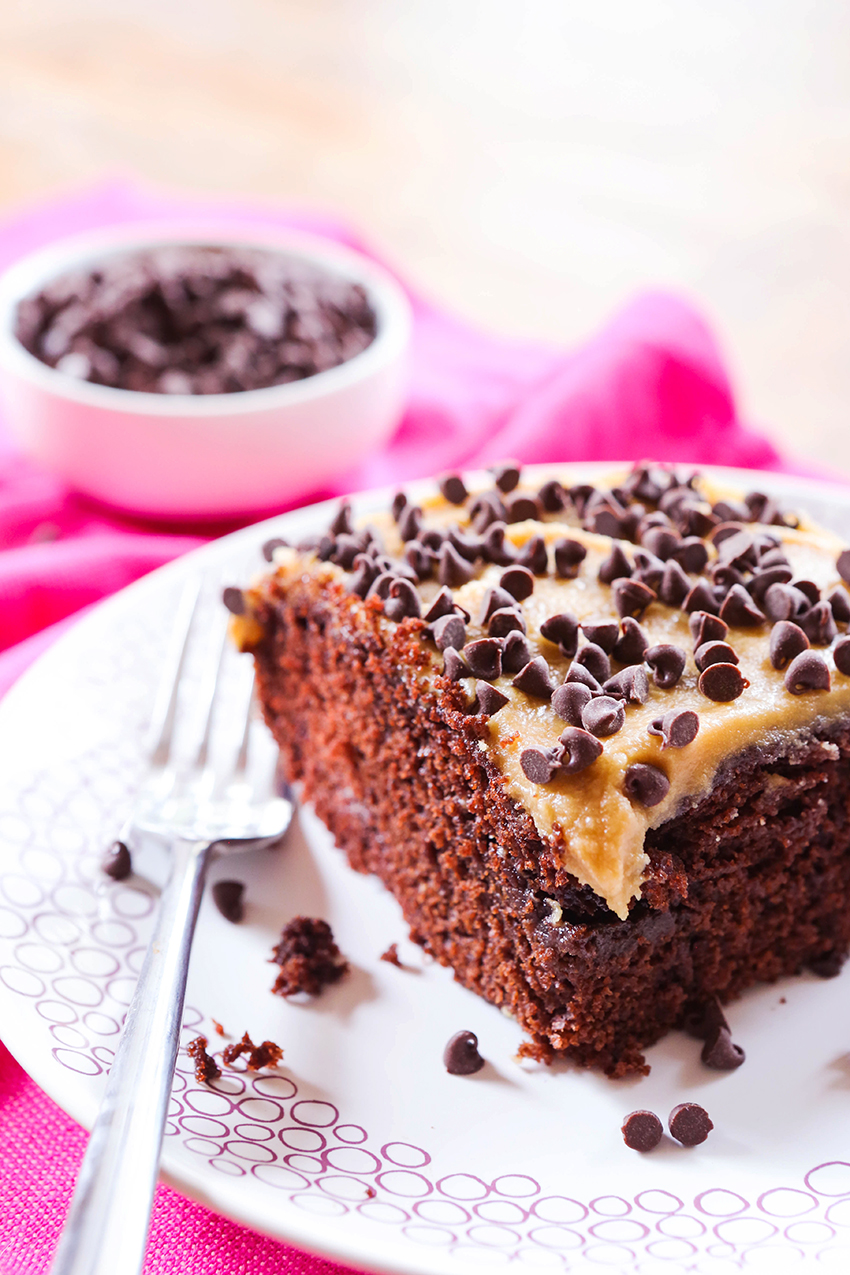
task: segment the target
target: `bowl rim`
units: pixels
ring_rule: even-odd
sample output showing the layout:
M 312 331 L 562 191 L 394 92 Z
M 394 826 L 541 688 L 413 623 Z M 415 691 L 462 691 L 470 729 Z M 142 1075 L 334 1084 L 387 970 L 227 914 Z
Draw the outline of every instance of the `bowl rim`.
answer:
M 402 287 L 384 267 L 350 247 L 306 231 L 222 220 L 202 221 L 131 222 L 63 237 L 26 254 L 0 274 L 0 367 L 53 396 L 100 410 L 150 416 L 195 419 L 275 410 L 316 400 L 358 383 L 402 356 L 409 344 L 413 319 L 412 306 Z M 171 244 L 263 249 L 296 257 L 332 274 L 363 285 L 377 317 L 377 332 L 370 345 L 343 363 L 294 382 L 256 389 L 204 395 L 173 395 L 112 387 L 76 379 L 42 362 L 19 342 L 14 329 L 17 304 L 59 275 L 117 255 Z

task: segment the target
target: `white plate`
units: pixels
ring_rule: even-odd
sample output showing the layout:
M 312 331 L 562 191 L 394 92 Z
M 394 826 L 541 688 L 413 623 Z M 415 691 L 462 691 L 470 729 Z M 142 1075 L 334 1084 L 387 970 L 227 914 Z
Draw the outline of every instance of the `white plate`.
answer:
M 818 1269 L 846 1270 L 850 1264 L 850 1149 L 847 1138 L 850 1091 L 850 982 L 804 977 L 754 991 L 729 1009 L 734 1035 L 748 1051 L 745 1067 L 728 1075 L 701 1068 L 696 1042 L 676 1033 L 648 1052 L 653 1071 L 647 1079 L 617 1082 L 559 1065 L 550 1069 L 513 1061 L 521 1036 L 516 1024 L 465 990 L 409 943 L 397 905 L 375 880 L 353 873 L 310 811 L 302 811 L 283 848 L 216 865 L 214 874 L 247 880 L 247 920 L 232 927 L 204 900 L 195 942 L 187 996 L 186 1039 L 220 1020 L 231 1034 L 277 1040 L 286 1056 L 279 1074 L 228 1073 L 210 1087 L 195 1084 L 189 1059 L 181 1054 L 163 1153 L 163 1173 L 181 1191 L 261 1231 L 367 1268 L 458 1275 L 483 1268 L 725 1272 L 742 1266 L 776 1272 L 818 1260 Z M 327 523 L 329 506 L 318 506 L 239 532 L 159 570 L 97 608 L 29 671 L 0 705 L 0 1000 L 4 1041 L 39 1084 L 74 1118 L 91 1125 L 150 928 L 156 893 L 142 882 L 106 883 L 97 861 L 119 827 L 142 768 L 141 738 L 176 598 L 186 577 L 203 572 L 211 592 L 261 566 L 258 546 L 272 534 L 300 537 Z M 353 968 L 350 978 L 306 1007 L 271 996 L 270 949 L 284 923 L 298 912 L 327 917 Z M 625 1113 L 640 1106 L 666 1114 L 684 1099 L 702 1102 L 716 1124 L 704 1145 L 687 1151 L 668 1139 L 648 1157 L 627 1150 L 618 1129 Z M 779 493 L 850 538 L 850 500 L 839 487 L 726 471 L 729 480 Z M 449 1077 L 440 1062 L 444 1042 L 461 1027 L 476 1031 L 489 1065 L 473 1078 Z M 392 940 L 412 968 L 401 970 L 378 959 Z M 578 479 L 607 467 L 569 466 Z M 363 510 L 386 500 L 372 495 L 357 502 Z

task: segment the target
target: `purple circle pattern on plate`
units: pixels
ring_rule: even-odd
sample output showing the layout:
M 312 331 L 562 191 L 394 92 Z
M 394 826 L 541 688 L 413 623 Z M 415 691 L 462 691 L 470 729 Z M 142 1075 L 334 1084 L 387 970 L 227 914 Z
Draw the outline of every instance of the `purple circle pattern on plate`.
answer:
M 715 1183 L 688 1197 L 648 1186 L 631 1197 L 608 1195 L 585 1200 L 557 1193 L 528 1175 L 502 1173 L 490 1181 L 462 1169 L 435 1175 L 428 1150 L 406 1141 L 373 1142 L 368 1131 L 331 1103 L 302 1092 L 288 1073 L 229 1071 L 209 1086 L 196 1085 L 192 1060 L 180 1053 L 165 1133 L 220 1174 L 254 1181 L 298 1209 L 329 1221 L 354 1213 L 378 1228 L 395 1228 L 412 1246 L 452 1253 L 478 1267 L 525 1266 L 565 1270 L 598 1266 L 649 1275 L 662 1271 L 705 1273 L 816 1259 L 825 1271 L 850 1264 L 850 1159 L 818 1163 L 800 1181 L 775 1186 L 748 1197 Z M 18 857 L 17 869 L 0 874 L 0 939 L 10 947 L 0 966 L 0 980 L 9 992 L 30 1001 L 49 1032 L 54 1063 L 73 1073 L 92 1078 L 108 1070 L 150 928 L 156 899 L 132 882 L 106 882 L 97 870 L 103 838 L 91 845 L 79 832 L 95 808 L 104 827 L 113 828 L 115 808 L 128 805 L 138 772 L 134 745 L 120 743 L 77 758 L 73 781 L 57 785 L 55 774 L 38 776 L 0 812 L 0 839 Z M 183 1035 L 186 1041 L 208 1022 L 198 1007 L 186 1006 Z M 90 668 L 86 677 L 106 693 L 117 672 Z M 126 676 L 132 672 L 132 643 L 124 650 Z

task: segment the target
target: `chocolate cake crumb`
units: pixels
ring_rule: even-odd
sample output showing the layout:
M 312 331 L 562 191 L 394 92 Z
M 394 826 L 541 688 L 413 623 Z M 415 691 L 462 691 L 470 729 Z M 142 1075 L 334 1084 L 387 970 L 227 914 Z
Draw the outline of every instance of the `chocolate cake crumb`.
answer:
M 211 892 L 213 900 L 218 910 L 224 918 L 233 923 L 239 923 L 244 917 L 244 904 L 243 899 L 245 888 L 244 883 L 234 880 L 223 880 L 215 883 L 212 887 Z
M 114 881 L 123 881 L 132 874 L 132 862 L 129 849 L 123 841 L 116 840 L 102 858 L 101 863 L 101 870 Z
M 478 1050 L 478 1038 L 472 1031 L 459 1031 L 450 1038 L 444 1050 L 443 1061 L 447 1071 L 454 1075 L 470 1075 L 480 1070 L 484 1065 L 485 1061 Z
M 192 1040 L 186 1048 L 187 1053 L 195 1061 L 195 1078 L 198 1083 L 208 1083 L 220 1077 L 221 1071 L 214 1058 L 206 1052 L 208 1041 L 205 1036 L 201 1035 Z
M 222 1024 L 215 1019 L 211 1019 L 212 1022 L 217 1034 L 222 1037 L 226 1036 L 227 1034 Z
M 280 941 L 273 950 L 273 962 L 281 967 L 272 989 L 277 995 L 290 996 L 301 992 L 317 996 L 324 986 L 339 981 L 349 970 L 349 965 L 334 941 L 330 925 L 322 919 L 297 916 L 284 927 Z
M 626 1116 L 621 1127 L 624 1141 L 628 1148 L 644 1153 L 653 1150 L 660 1142 L 663 1135 L 663 1124 L 656 1114 L 648 1110 L 639 1109 Z
M 714 1126 L 707 1112 L 698 1104 L 687 1102 L 674 1107 L 668 1119 L 668 1126 L 671 1136 L 684 1146 L 689 1147 L 698 1145 L 705 1141 Z
M 381 954 L 380 959 L 399 968 L 404 968 L 398 954 L 398 947 L 396 943 L 393 943 Z
M 227 1066 L 232 1066 L 243 1054 L 247 1054 L 246 1066 L 249 1071 L 256 1071 L 266 1067 L 276 1067 L 283 1057 L 283 1049 L 275 1043 L 270 1041 L 263 1041 L 259 1046 L 255 1045 L 246 1031 L 241 1040 L 225 1047 L 222 1053 L 222 1061 Z

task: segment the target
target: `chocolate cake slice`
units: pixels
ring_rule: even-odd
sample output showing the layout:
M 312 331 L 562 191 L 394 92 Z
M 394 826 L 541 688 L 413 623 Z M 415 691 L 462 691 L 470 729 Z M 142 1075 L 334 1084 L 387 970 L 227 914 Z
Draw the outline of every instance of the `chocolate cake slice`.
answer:
M 451 474 L 418 506 L 399 493 L 386 515 L 357 526 L 344 503 L 324 537 L 294 549 L 278 541 L 266 546 L 271 570 L 250 589 L 228 592 L 236 642 L 255 656 L 261 702 L 289 780 L 297 780 L 354 868 L 377 874 L 399 901 L 414 938 L 470 988 L 513 1015 L 529 1036 L 521 1052 L 545 1062 L 561 1056 L 616 1076 L 647 1070 L 642 1050 L 705 1006 L 735 997 L 750 985 L 811 968 L 837 973 L 850 943 L 850 603 L 840 579 L 850 577 L 850 554 L 835 537 L 777 509 L 763 493 L 722 493 L 696 475 L 650 465 L 616 476 L 605 489 L 570 485 L 566 473 L 541 482 L 503 465 L 479 492 Z

